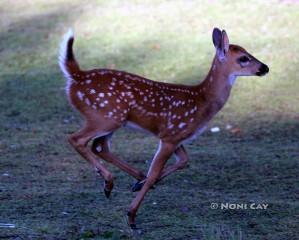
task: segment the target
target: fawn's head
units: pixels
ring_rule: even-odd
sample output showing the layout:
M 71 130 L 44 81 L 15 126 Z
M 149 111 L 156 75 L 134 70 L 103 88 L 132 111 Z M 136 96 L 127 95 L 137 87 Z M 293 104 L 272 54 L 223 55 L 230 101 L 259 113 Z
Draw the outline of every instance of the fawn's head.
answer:
M 250 54 L 243 48 L 237 45 L 229 44 L 229 40 L 225 30 L 220 31 L 218 28 L 214 28 L 212 37 L 214 45 L 216 49 L 216 57 L 220 62 L 225 64 L 230 69 L 228 69 L 233 75 L 238 76 L 262 76 L 268 73 L 269 69 L 267 65 L 263 63 Z

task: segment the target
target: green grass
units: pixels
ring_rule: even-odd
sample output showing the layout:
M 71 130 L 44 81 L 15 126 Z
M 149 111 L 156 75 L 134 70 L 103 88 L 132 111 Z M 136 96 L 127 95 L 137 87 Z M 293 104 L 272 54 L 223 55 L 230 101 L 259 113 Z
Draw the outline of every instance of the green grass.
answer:
M 294 1 L 215 1 L 169 1 L 163 0 L 93 1 L 87 5 L 78 0 L 48 1 L 13 1 L 3 0 L 0 4 L 0 159 L 0 223 L 12 223 L 16 225 L 14 229 L 0 228 L 0 238 L 9 239 L 222 239 L 268 239 L 275 240 L 299 238 L 298 168 L 299 150 L 299 54 L 299 5 Z M 241 45 L 256 57 L 270 66 L 270 74 L 263 78 L 241 78 L 237 80 L 228 103 L 209 126 L 220 126 L 221 132 L 213 134 L 208 131 L 187 147 L 190 157 L 189 167 L 167 178 L 148 194 L 139 212 L 137 220 L 143 231 L 142 235 L 137 236 L 128 229 L 125 218 L 125 211 L 136 194 L 130 192 L 132 178 L 112 167 L 116 184 L 111 200 L 105 199 L 102 189 L 102 179 L 96 176 L 92 169 L 67 143 L 66 136 L 80 128 L 82 122 L 80 116 L 69 106 L 64 91 L 65 81 L 57 65 L 57 57 L 59 42 L 69 26 L 74 28 L 76 37 L 75 50 L 77 58 L 83 68 L 111 67 L 136 73 L 160 81 L 191 84 L 198 83 L 208 71 L 214 52 L 211 40 L 211 32 L 214 26 L 226 29 L 231 42 Z M 146 171 L 157 146 L 157 140 L 151 137 L 121 129 L 114 137 L 113 149 L 121 158 Z M 214 210 L 209 207 L 213 203 L 266 203 L 270 206 L 265 210 Z M 237 134 L 225 129 L 227 123 L 241 130 Z

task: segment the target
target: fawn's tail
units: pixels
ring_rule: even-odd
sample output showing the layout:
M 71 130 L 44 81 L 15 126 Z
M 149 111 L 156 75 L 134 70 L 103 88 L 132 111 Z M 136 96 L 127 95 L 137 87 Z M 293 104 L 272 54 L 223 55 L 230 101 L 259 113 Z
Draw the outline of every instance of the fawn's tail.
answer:
M 76 81 L 74 74 L 80 72 L 80 69 L 78 64 L 74 56 L 73 49 L 74 36 L 73 32 L 70 28 L 69 30 L 65 35 L 60 45 L 59 58 L 59 65 L 61 70 L 64 74 L 67 79 L 70 80 L 74 80 Z

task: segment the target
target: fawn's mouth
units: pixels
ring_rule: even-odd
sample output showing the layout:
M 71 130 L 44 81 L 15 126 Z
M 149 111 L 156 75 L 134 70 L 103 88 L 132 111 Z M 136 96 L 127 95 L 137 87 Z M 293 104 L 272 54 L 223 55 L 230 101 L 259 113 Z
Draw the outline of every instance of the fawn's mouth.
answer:
M 269 71 L 269 67 L 267 65 L 263 64 L 262 64 L 259 69 L 256 73 L 257 76 L 262 76 L 266 75 Z

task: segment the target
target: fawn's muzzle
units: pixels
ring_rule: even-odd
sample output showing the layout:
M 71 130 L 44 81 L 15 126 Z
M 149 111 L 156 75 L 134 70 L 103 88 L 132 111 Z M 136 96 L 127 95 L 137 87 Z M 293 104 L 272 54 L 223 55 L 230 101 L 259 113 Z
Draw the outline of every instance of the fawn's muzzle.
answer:
M 267 65 L 263 64 L 262 63 L 258 70 L 258 72 L 256 72 L 257 77 L 258 76 L 262 76 L 268 73 L 269 71 L 269 67 Z

